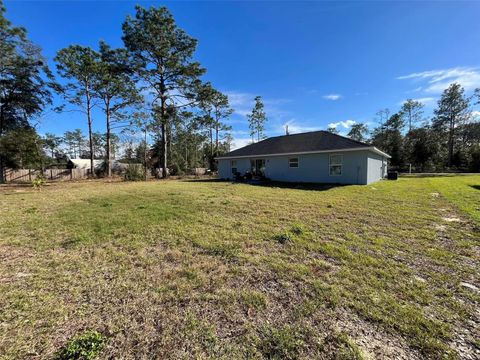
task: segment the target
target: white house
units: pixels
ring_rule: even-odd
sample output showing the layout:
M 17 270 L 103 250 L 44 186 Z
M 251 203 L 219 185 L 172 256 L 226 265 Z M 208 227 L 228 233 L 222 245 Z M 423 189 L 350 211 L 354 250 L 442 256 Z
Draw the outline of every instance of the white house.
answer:
M 248 173 L 268 178 L 275 181 L 290 182 L 357 184 L 369 184 L 385 177 L 387 172 L 387 161 L 390 156 L 371 145 L 325 131 L 317 131 L 273 137 L 230 152 L 217 158 L 220 179 L 234 179 L 236 175 L 244 175 Z

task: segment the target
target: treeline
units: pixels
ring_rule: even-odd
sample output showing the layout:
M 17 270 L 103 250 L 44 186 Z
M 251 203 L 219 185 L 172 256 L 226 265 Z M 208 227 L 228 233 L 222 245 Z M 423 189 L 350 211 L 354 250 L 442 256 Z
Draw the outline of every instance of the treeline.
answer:
M 206 70 L 194 57 L 198 42 L 177 26 L 173 17 L 165 7 L 146 9 L 136 5 L 135 17 L 128 16 L 122 26 L 124 48 L 112 48 L 102 40 L 96 49 L 74 45 L 59 50 L 55 57 L 56 75 L 52 72 L 39 47 L 30 41 L 24 28 L 14 26 L 5 17 L 5 8 L 0 0 L 0 182 L 4 181 L 4 169 L 9 168 L 42 168 L 66 162 L 66 156 L 90 159 L 91 174 L 95 173 L 93 163 L 95 159 L 105 159 L 105 175 L 111 176 L 112 159 L 140 163 L 160 176 L 185 173 L 194 168 L 203 167 L 215 170 L 215 157 L 230 151 L 232 141 L 231 130 L 227 120 L 233 112 L 228 97 L 203 79 Z M 414 171 L 443 171 L 447 170 L 480 171 L 480 124 L 474 121 L 472 107 L 480 102 L 480 90 L 467 97 L 460 84 L 452 84 L 442 95 L 431 119 L 425 118 L 422 102 L 407 100 L 395 114 L 386 108 L 377 113 L 377 125 L 371 132 L 365 124 L 354 124 L 348 136 L 357 140 L 369 142 L 391 155 L 390 166 L 404 171 L 411 165 Z M 65 132 L 62 136 L 47 133 L 43 138 L 36 132 L 36 124 L 49 111 L 68 113 L 75 111 L 83 114 L 88 131 L 84 134 L 78 129 Z M 266 116 L 262 99 L 257 96 L 251 114 L 247 116 L 252 142 L 264 139 Z M 94 131 L 93 122 L 104 124 L 105 133 Z M 123 155 L 119 158 L 120 148 Z
M 59 161 L 66 156 L 90 158 L 91 173 L 94 173 L 93 159 L 106 159 L 106 175 L 110 176 L 112 159 L 121 146 L 126 161 L 142 161 L 148 168 L 157 169 L 163 178 L 169 173 L 181 173 L 197 167 L 215 168 L 215 157 L 229 151 L 232 141 L 231 130 L 226 121 L 233 111 L 227 97 L 202 78 L 206 71 L 194 58 L 197 42 L 176 25 L 174 18 L 165 7 L 145 9 L 137 5 L 134 17 L 128 16 L 122 25 L 124 48 L 113 48 L 101 41 L 96 49 L 76 45 L 72 45 L 58 51 L 55 60 L 57 77 L 50 69 L 39 48 L 29 40 L 25 29 L 11 24 L 5 17 L 5 8 L 0 1 L 0 173 L 3 181 L 4 169 L 24 167 L 39 168 Z M 50 108 L 57 112 L 79 112 L 83 114 L 88 131 L 85 136 L 80 130 L 67 131 L 63 136 L 48 134 L 43 138 L 37 134 L 35 123 Z M 255 131 L 259 134 L 263 131 L 260 119 L 265 113 L 256 114 L 263 106 L 258 96 L 252 121 L 256 121 Z M 92 129 L 94 121 L 103 123 L 106 131 L 100 134 Z M 93 118 L 99 108 L 104 119 Z M 62 104 L 54 104 L 54 98 L 63 98 Z M 127 139 L 120 145 L 118 134 Z
M 416 172 L 462 171 L 480 172 L 480 123 L 476 118 L 476 113 L 472 107 L 480 103 L 480 89 L 476 89 L 475 93 L 471 96 L 467 96 L 460 84 L 454 83 L 444 90 L 431 118 L 424 117 L 424 106 L 421 102 L 410 99 L 404 102 L 399 110 L 392 114 L 389 109 L 382 109 L 376 115 L 376 127 L 370 132 L 366 124 L 360 123 L 354 124 L 347 136 L 357 140 L 370 143 L 392 156 L 389 163 L 390 168 L 402 171 L 407 171 L 411 169 Z M 328 130 L 335 132 L 334 127 Z

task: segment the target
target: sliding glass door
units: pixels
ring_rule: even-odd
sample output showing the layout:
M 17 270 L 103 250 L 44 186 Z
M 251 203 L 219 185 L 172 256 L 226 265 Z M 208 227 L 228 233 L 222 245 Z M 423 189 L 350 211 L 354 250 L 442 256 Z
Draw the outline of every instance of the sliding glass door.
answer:
M 253 159 L 255 160 L 251 160 L 251 171 L 253 175 L 258 176 L 265 176 L 265 159 Z

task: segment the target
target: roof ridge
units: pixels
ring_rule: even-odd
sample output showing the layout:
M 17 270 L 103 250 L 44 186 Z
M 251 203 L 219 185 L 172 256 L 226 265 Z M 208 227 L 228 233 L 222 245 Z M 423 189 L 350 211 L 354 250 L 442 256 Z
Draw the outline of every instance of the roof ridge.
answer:
M 292 133 L 280 135 L 274 136 L 272 136 L 266 139 L 263 140 L 265 140 L 273 138 L 285 137 L 290 136 L 302 135 L 306 134 L 315 133 L 329 133 L 328 131 L 324 130 L 311 130 L 313 131 L 309 131 L 298 133 Z

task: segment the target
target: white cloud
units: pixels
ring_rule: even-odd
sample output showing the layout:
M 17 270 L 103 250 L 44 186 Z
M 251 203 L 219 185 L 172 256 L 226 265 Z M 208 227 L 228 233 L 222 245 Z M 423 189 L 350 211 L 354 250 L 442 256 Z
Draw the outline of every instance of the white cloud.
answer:
M 231 149 L 232 151 L 239 148 L 249 145 L 251 142 L 251 138 L 235 138 L 233 142 L 232 141 Z
M 330 100 L 334 101 L 338 100 L 342 98 L 342 95 L 338 94 L 326 94 L 328 95 L 324 95 L 323 98 L 327 100 Z
M 432 97 L 426 97 L 422 98 L 417 98 L 412 100 L 417 101 L 425 105 L 427 105 L 435 101 L 436 99 Z
M 453 68 L 420 72 L 397 77 L 400 80 L 410 80 L 423 83 L 423 85 L 417 87 L 416 91 L 422 91 L 426 93 L 438 94 L 444 91 L 451 83 L 459 83 L 468 91 L 472 90 L 480 86 L 480 69 L 473 67 L 457 67 Z
M 357 122 L 353 120 L 344 120 L 346 121 L 333 122 L 329 124 L 328 123 L 328 127 L 332 127 L 337 129 L 339 127 L 343 127 L 344 129 L 348 129 Z
M 254 96 L 248 93 L 239 92 L 231 91 L 226 91 L 225 93 L 228 97 L 230 105 L 238 115 L 245 116 L 250 113 L 254 103 Z
M 480 111 L 472 111 L 472 118 L 475 120 L 480 119 Z

